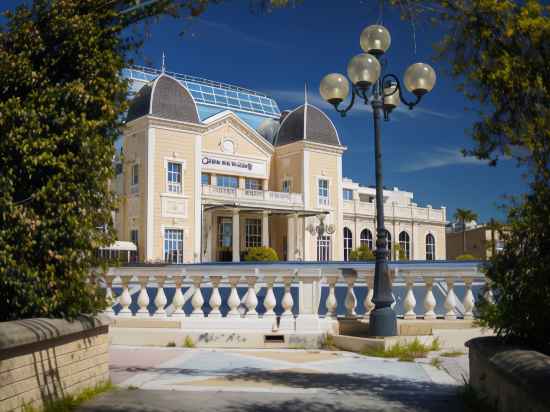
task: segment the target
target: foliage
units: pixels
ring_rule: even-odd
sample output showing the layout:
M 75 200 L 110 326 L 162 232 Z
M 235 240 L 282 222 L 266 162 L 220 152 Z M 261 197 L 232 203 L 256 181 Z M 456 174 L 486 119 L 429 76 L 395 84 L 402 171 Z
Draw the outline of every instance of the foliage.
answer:
M 194 348 L 196 345 L 191 336 L 186 336 L 183 343 L 183 347 L 188 348 Z
M 351 251 L 349 259 L 352 261 L 371 261 L 376 259 L 374 254 L 370 248 L 366 245 L 363 245 L 358 248 Z
M 461 223 L 462 225 L 463 248 L 462 250 L 464 254 L 466 251 L 466 223 L 479 219 L 476 213 L 468 209 L 457 208 L 454 215 L 455 220 Z
M 392 251 L 393 258 L 394 260 L 398 258 L 398 260 L 408 260 L 404 249 L 399 243 L 395 243 L 393 246 Z
M 456 257 L 456 260 L 476 260 L 476 257 L 470 254 L 463 254 Z
M 460 389 L 458 393 L 462 401 L 466 412 L 477 412 L 481 411 L 486 412 L 496 412 L 499 410 L 497 406 L 491 403 L 487 395 L 483 395 L 476 390 L 473 386 L 465 382 L 464 386 Z
M 511 341 L 527 344 L 550 355 L 550 304 L 548 300 L 550 293 L 550 220 L 550 186 L 543 182 L 533 184 L 532 190 L 521 202 L 517 202 L 510 207 L 508 213 L 508 230 L 503 233 L 504 243 L 503 251 L 493 256 L 487 266 L 486 274 L 494 293 L 495 305 L 483 299 L 479 302 L 480 322 L 482 326 L 488 326 L 495 329 L 499 335 Z
M 321 344 L 321 348 L 325 350 L 335 351 L 339 350 L 334 341 L 334 340 L 333 336 L 327 333 L 324 337 L 324 338 Z
M 440 353 L 440 356 L 443 357 L 459 357 L 464 355 L 466 354 L 462 351 L 446 351 L 448 352 L 444 352 Z
M 439 350 L 439 342 L 435 338 L 431 345 L 426 345 L 420 342 L 419 338 L 415 338 L 412 342 L 406 343 L 402 343 L 398 342 L 387 349 L 380 347 L 372 348 L 374 347 L 365 347 L 361 352 L 362 355 L 368 356 L 388 358 L 397 358 L 401 361 L 414 361 L 415 358 L 425 358 L 429 352 Z
M 275 250 L 269 247 L 265 247 L 253 247 L 248 249 L 245 257 L 245 261 L 251 261 L 258 262 L 265 261 L 270 262 L 280 260 Z

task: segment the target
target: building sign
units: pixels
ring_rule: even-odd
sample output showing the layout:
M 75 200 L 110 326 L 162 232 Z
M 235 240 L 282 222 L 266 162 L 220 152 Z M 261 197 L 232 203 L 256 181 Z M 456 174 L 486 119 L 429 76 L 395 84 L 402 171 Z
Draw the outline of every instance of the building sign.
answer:
M 265 177 L 267 170 L 266 162 L 258 161 L 254 161 L 247 159 L 238 158 L 235 156 L 227 157 L 218 155 L 202 154 L 202 169 L 206 171 L 221 171 L 233 174 L 238 174 L 260 176 Z

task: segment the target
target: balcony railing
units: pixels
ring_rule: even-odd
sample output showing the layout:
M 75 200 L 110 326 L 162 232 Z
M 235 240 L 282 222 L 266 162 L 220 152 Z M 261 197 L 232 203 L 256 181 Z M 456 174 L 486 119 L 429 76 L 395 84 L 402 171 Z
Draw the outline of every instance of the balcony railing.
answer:
M 203 197 L 211 198 L 216 200 L 231 201 L 236 203 L 243 202 L 264 203 L 275 206 L 282 206 L 303 207 L 303 196 L 299 193 L 293 193 L 266 191 L 262 190 L 237 188 L 217 186 L 207 185 L 202 185 L 202 193 Z
M 392 218 L 415 219 L 445 222 L 445 215 L 442 209 L 436 209 L 428 207 L 420 207 L 412 205 L 384 204 L 384 213 L 386 218 Z M 375 216 L 376 212 L 376 202 L 362 202 L 358 200 L 346 200 L 344 203 L 344 213 L 363 214 L 371 216 Z
M 186 265 L 147 265 L 110 268 L 102 277 L 111 303 L 106 309 L 107 314 L 117 318 L 179 319 L 181 328 L 196 330 L 225 329 L 272 331 L 276 330 L 295 331 L 330 331 L 337 316 L 356 317 L 367 317 L 374 307 L 373 298 L 374 264 L 370 263 L 287 263 L 194 264 Z M 479 268 L 479 262 L 450 262 L 394 262 L 390 264 L 395 298 L 394 308 L 399 317 L 406 319 L 474 319 L 475 295 L 482 293 L 491 300 L 490 292 L 484 289 L 485 279 Z

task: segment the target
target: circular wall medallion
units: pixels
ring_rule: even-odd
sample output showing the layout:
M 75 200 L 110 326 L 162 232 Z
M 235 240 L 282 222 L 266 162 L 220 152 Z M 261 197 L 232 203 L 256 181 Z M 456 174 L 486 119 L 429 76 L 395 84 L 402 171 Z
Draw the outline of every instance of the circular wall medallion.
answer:
M 226 153 L 233 154 L 235 153 L 235 144 L 232 140 L 228 139 L 224 139 L 222 143 L 222 151 Z

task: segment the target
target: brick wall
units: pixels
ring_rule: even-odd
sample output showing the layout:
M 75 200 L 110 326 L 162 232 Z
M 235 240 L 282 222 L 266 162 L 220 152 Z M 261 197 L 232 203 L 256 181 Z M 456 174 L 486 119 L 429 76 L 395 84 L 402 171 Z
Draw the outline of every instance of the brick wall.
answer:
M 26 405 L 39 409 L 45 401 L 59 399 L 69 395 L 74 395 L 109 380 L 108 359 L 108 319 L 103 317 L 82 317 L 73 322 L 57 319 L 31 319 L 0 323 L 0 412 L 15 411 L 22 411 Z

